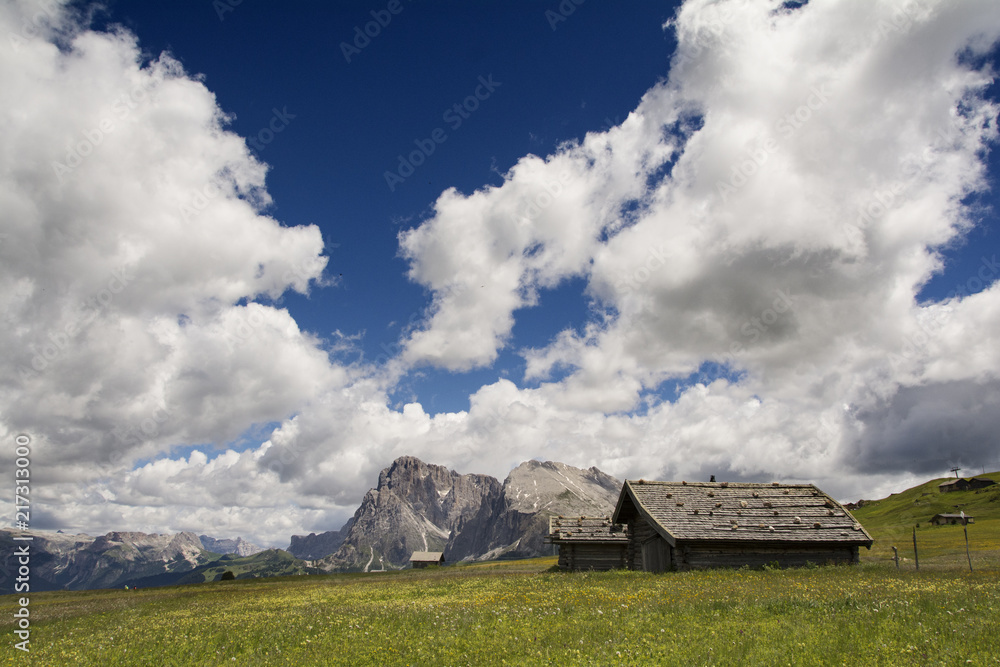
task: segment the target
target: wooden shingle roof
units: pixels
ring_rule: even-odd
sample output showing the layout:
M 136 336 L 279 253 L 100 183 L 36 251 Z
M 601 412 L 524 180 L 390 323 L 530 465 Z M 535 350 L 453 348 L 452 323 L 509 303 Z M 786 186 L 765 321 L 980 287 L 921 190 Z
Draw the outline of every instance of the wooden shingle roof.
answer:
M 806 484 L 695 483 L 634 480 L 624 483 L 612 520 L 623 524 L 637 515 L 646 519 L 673 546 L 677 540 L 703 540 L 837 543 L 870 546 L 874 540 L 844 507 L 814 486 Z
M 983 477 L 973 477 L 969 478 L 958 478 L 949 480 L 938 485 L 938 488 L 956 486 L 960 487 L 969 486 L 990 486 L 997 483 L 990 479 Z
M 419 551 L 413 553 L 410 558 L 410 562 L 432 562 L 436 563 L 443 560 L 443 552 L 435 552 Z
M 628 539 L 625 527 L 618 524 L 614 524 L 609 517 L 561 516 L 552 516 L 549 520 L 549 542 L 554 544 L 573 543 L 627 543 Z

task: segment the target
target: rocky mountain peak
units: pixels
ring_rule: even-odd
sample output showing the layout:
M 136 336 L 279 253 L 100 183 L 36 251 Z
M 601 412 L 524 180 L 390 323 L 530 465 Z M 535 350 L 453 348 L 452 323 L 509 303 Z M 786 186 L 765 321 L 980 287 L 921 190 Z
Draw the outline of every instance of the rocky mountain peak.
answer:
M 328 534 L 327 544 L 342 540 L 336 552 L 324 560 L 324 566 L 330 570 L 379 569 L 404 566 L 413 551 L 444 551 L 446 560 L 532 556 L 545 552 L 544 540 L 550 515 L 571 513 L 604 515 L 612 512 L 621 484 L 596 468 L 584 470 L 556 462 L 528 461 L 513 469 L 503 483 L 488 475 L 458 473 L 443 466 L 426 463 L 415 457 L 403 456 L 381 471 L 376 488 L 369 490 L 351 521 L 341 531 Z M 293 543 L 304 552 L 320 546 L 318 539 Z
M 582 469 L 558 462 L 547 461 L 543 462 L 532 460 L 523 463 L 510 472 L 504 483 L 504 494 L 508 504 L 508 508 L 530 513 L 548 510 L 556 514 L 593 514 L 604 508 L 613 508 L 621 488 L 621 482 L 596 468 Z
M 194 533 L 188 532 L 173 534 L 150 534 L 134 531 L 113 531 L 95 538 L 84 535 L 71 536 L 44 532 L 38 533 L 33 542 L 33 549 L 46 555 L 36 561 L 32 584 L 42 590 L 56 590 L 64 587 L 75 589 L 117 587 L 124 582 L 149 581 L 176 581 L 169 578 L 174 574 L 186 572 L 206 561 L 200 540 Z M 12 533 L 0 530 L 0 548 L 13 540 Z M 5 583 L 4 577 L 0 575 L 0 583 Z
M 487 496 L 499 494 L 499 483 L 491 477 L 480 475 L 462 475 L 445 467 L 426 463 L 412 456 L 404 456 L 397 459 L 380 473 L 377 487 L 368 491 L 351 521 L 336 536 L 342 541 L 336 552 L 325 559 L 327 568 L 376 570 L 404 565 L 414 551 L 444 551 L 455 528 L 480 509 Z
M 200 535 L 198 539 L 202 547 L 207 551 L 222 554 L 235 554 L 242 557 L 249 556 L 264 551 L 264 549 L 247 541 L 240 537 L 233 539 L 218 539 L 205 535 Z

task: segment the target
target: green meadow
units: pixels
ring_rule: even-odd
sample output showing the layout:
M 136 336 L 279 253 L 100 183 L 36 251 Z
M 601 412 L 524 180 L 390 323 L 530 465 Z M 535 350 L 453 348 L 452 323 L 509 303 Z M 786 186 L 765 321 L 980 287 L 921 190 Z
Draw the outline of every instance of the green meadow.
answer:
M 5 638 L 0 654 L 6 664 L 57 665 L 609 665 L 650 664 L 675 665 L 1000 665 L 1000 554 L 997 549 L 999 499 L 989 493 L 962 492 L 938 498 L 919 487 L 865 507 L 856 513 L 877 539 L 874 549 L 863 553 L 861 565 L 780 570 L 726 570 L 657 574 L 627 572 L 567 573 L 553 571 L 554 557 L 372 574 L 316 575 L 228 581 L 149 589 L 38 593 L 30 596 L 31 654 L 15 650 L 12 619 L 17 597 L 0 597 L 0 622 Z M 969 571 L 962 526 L 929 527 L 926 522 L 934 503 L 964 504 L 977 521 L 968 527 L 974 571 Z M 917 522 L 922 567 L 917 572 L 913 564 L 911 529 Z M 894 542 L 906 559 L 898 570 L 889 558 Z
M 892 557 L 892 545 L 897 547 L 901 559 L 909 567 L 914 568 L 913 531 L 916 530 L 918 555 L 922 567 L 961 565 L 968 567 L 963 529 L 960 525 L 933 526 L 929 521 L 935 514 L 964 512 L 975 519 L 967 527 L 970 549 L 974 568 L 980 560 L 985 567 L 1000 560 L 1000 471 L 977 476 L 991 479 L 999 483 L 983 489 L 945 493 L 939 493 L 937 486 L 949 478 L 935 479 L 884 499 L 869 503 L 852 513 L 876 539 L 871 551 L 862 551 L 862 559 L 886 560 Z
M 712 571 L 655 575 L 625 572 L 567 574 L 549 571 L 553 558 L 486 567 L 472 566 L 390 574 L 306 576 L 198 584 L 126 592 L 117 590 L 38 594 L 31 598 L 31 654 L 15 651 L 9 620 L 15 608 L 10 595 L 2 600 L 5 628 L 4 661 L 43 665 L 464 665 L 618 664 L 917 665 L 1000 665 L 1000 589 L 997 569 L 902 571 L 882 564 L 776 571 Z

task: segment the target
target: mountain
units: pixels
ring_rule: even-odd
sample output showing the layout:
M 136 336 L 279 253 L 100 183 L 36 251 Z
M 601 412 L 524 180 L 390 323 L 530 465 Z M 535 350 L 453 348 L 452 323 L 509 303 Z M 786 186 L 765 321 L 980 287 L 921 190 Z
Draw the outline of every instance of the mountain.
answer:
M 549 516 L 611 516 L 623 483 L 596 468 L 582 469 L 557 462 L 542 462 L 530 460 L 513 469 L 503 483 L 500 497 L 487 514 L 467 525 L 461 525 L 445 551 L 446 561 L 491 559 L 499 557 L 524 558 L 550 553 L 551 548 L 543 542 L 548 533 Z
M 329 531 L 319 534 L 311 533 L 307 536 L 293 535 L 290 540 L 290 546 L 285 550 L 298 558 L 306 560 L 317 560 L 335 553 L 344 541 L 353 523 L 353 517 L 339 530 Z
M 0 574 L 0 592 L 14 592 L 13 574 L 17 569 L 12 562 L 15 546 L 30 544 L 31 590 L 81 590 L 97 588 L 113 588 L 140 581 L 170 580 L 216 558 L 218 555 L 205 552 L 199 539 L 194 533 L 184 532 L 172 535 L 165 535 L 118 531 L 97 537 L 33 531 L 25 533 L 4 529 L 0 533 L 0 544 L 7 555 L 4 569 Z M 29 542 L 13 540 L 14 536 L 30 535 L 33 539 Z
M 332 571 L 377 570 L 404 567 L 413 551 L 444 551 L 455 528 L 478 514 L 483 506 L 493 503 L 501 492 L 500 484 L 492 476 L 472 474 L 462 475 L 444 467 L 425 463 L 414 457 L 405 456 L 399 458 L 381 472 L 377 487 L 368 491 L 355 514 L 345 527 L 346 535 L 336 552 L 321 561 L 321 567 Z
M 413 457 L 401 457 L 381 472 L 376 488 L 369 490 L 354 516 L 337 535 L 343 540 L 335 552 L 316 564 L 328 571 L 380 570 L 404 567 L 413 551 L 444 551 L 446 561 L 529 557 L 546 553 L 552 548 L 543 543 L 548 531 L 548 517 L 552 515 L 606 515 L 612 512 L 622 484 L 596 468 L 585 470 L 554 462 L 527 461 L 513 470 L 502 484 L 492 476 L 472 474 L 463 475 L 441 466 L 425 463 Z
M 289 552 L 262 549 L 240 538 L 222 540 L 188 532 L 166 535 L 119 531 L 96 537 L 39 531 L 24 533 L 0 528 L 0 547 L 5 555 L 0 575 L 0 593 L 13 593 L 17 568 L 15 548 L 26 543 L 14 540 L 14 536 L 31 535 L 31 590 L 79 590 L 137 585 L 141 587 L 216 580 L 227 568 L 240 577 L 343 571 L 394 569 L 405 567 L 413 551 L 443 551 L 447 561 L 529 557 L 546 553 L 552 548 L 544 543 L 550 515 L 607 515 L 613 510 L 621 484 L 596 468 L 584 470 L 560 463 L 529 461 L 512 470 L 503 483 L 488 475 L 462 474 L 409 457 L 401 457 L 381 472 L 377 485 L 366 494 L 354 516 L 338 531 L 292 537 Z
M 280 549 L 268 549 L 246 556 L 240 556 L 234 553 L 225 555 L 217 560 L 200 566 L 178 578 L 174 583 L 183 584 L 218 581 L 225 571 L 232 571 L 236 579 L 312 574 L 324 574 L 322 570 L 307 566 L 303 561 Z
M 203 548 L 207 551 L 220 554 L 235 554 L 239 556 L 250 556 L 265 550 L 263 548 L 246 541 L 241 536 L 234 539 L 217 539 L 202 534 L 199 538 Z
M 118 531 L 97 537 L 37 531 L 23 532 L 0 528 L 0 547 L 4 555 L 4 565 L 0 572 L 0 594 L 15 592 L 17 564 L 15 549 L 28 543 L 30 560 L 30 591 L 63 590 L 81 590 L 130 586 L 148 587 L 217 580 L 225 570 L 232 570 L 238 578 L 322 573 L 284 551 L 275 549 L 265 551 L 239 538 L 232 540 L 218 540 L 188 532 L 166 535 Z M 206 540 L 209 545 L 233 547 L 234 553 L 220 555 L 205 548 Z M 32 536 L 32 541 L 14 541 L 15 537 Z M 239 551 L 254 550 L 251 554 L 241 555 Z

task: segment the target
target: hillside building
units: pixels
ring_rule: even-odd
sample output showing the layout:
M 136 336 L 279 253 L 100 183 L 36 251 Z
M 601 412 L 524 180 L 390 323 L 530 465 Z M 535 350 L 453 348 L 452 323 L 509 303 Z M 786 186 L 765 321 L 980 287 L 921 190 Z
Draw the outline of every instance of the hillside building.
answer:
M 870 548 L 874 540 L 845 508 L 813 485 L 661 482 L 640 480 L 625 482 L 610 522 L 627 525 L 626 568 L 653 572 L 721 567 L 758 567 L 775 563 L 782 567 L 859 562 L 859 546 Z
M 938 486 L 939 491 L 943 493 L 948 492 L 980 489 L 997 484 L 993 480 L 984 477 L 982 478 L 956 478 L 940 484 Z
M 560 569 L 569 571 L 592 570 L 601 571 L 627 568 L 628 537 L 623 526 L 612 522 L 610 517 L 574 517 L 556 516 L 550 517 L 548 542 L 559 547 L 559 556 L 558 565 Z
M 409 561 L 414 569 L 418 569 L 425 568 L 431 565 L 443 565 L 445 561 L 443 552 L 435 552 L 419 551 L 412 554 Z

